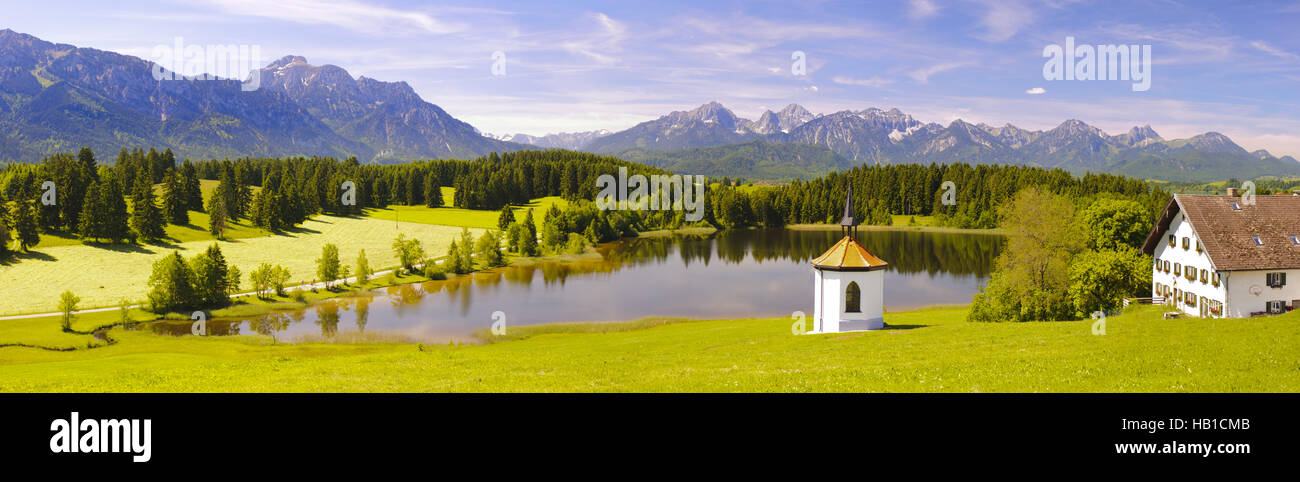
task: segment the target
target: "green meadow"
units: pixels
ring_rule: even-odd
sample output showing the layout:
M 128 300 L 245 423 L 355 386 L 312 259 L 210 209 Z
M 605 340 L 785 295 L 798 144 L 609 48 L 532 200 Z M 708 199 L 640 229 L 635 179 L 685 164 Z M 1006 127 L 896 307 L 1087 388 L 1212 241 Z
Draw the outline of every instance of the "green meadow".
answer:
M 1300 313 L 1252 319 L 1162 319 L 1160 307 L 1143 307 L 1107 319 L 1105 335 L 1093 335 L 1093 322 L 966 323 L 966 307 L 947 307 L 886 314 L 890 329 L 871 332 L 794 336 L 790 318 L 715 320 L 704 321 L 650 319 L 619 323 L 584 323 L 513 327 L 507 336 L 472 345 L 438 346 L 394 342 L 378 333 L 344 342 L 277 343 L 265 336 L 215 337 L 172 337 L 114 327 L 107 332 L 113 343 L 86 349 L 93 336 L 60 333 L 56 318 L 0 324 L 0 343 L 50 344 L 50 348 L 83 345 L 73 352 L 14 346 L 0 348 L 0 390 L 54 392 L 258 392 L 480 392 L 485 391 L 606 392 L 1295 392 L 1300 384 Z M 81 319 L 73 327 L 83 329 L 115 321 L 117 312 L 99 320 Z

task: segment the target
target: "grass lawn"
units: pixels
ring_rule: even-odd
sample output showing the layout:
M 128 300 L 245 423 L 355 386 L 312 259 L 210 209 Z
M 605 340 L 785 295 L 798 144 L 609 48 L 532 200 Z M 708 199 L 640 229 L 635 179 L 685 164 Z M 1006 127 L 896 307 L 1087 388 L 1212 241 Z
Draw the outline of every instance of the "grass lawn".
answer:
M 384 209 L 368 209 L 365 215 L 370 218 L 391 221 L 397 219 L 403 222 L 457 226 L 487 229 L 497 229 L 499 211 L 473 210 L 448 207 L 430 208 L 423 206 L 392 205 Z M 559 197 L 552 196 L 535 199 L 527 205 L 514 207 L 516 219 L 522 221 L 528 209 L 534 209 L 534 220 L 540 225 L 548 208 L 553 204 L 557 205 L 562 209 L 567 205 L 566 201 Z M 445 204 L 450 205 L 454 195 L 454 188 L 442 187 L 442 193 Z
M 114 345 L 65 353 L 18 347 L 0 348 L 0 391 L 694 391 L 1119 392 L 1244 391 L 1293 392 L 1300 389 L 1300 315 L 1222 320 L 1184 319 L 1162 320 L 1159 308 L 1146 307 L 1108 319 L 1106 336 L 1091 335 L 1091 321 L 1067 322 L 980 324 L 964 322 L 966 307 L 888 313 L 886 319 L 894 329 L 863 333 L 794 336 L 789 318 L 700 321 L 648 320 L 617 324 L 565 324 L 531 328 L 515 327 L 508 340 L 472 346 L 429 346 L 395 343 L 340 343 L 272 344 L 268 337 L 167 337 L 113 328 Z M 8 329 L 0 329 L 0 341 L 12 335 Z

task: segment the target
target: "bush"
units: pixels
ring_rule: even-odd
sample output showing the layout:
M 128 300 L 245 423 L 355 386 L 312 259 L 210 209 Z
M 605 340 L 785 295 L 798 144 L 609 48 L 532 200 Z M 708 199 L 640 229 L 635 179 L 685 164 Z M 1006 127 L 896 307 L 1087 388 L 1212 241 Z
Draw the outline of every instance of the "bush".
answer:
M 444 280 L 448 278 L 445 270 L 442 266 L 430 261 L 425 264 L 424 271 L 424 275 L 431 280 Z
M 569 233 L 568 239 L 563 248 L 563 252 L 567 254 L 582 254 L 586 249 L 588 242 L 583 236 L 576 233 Z

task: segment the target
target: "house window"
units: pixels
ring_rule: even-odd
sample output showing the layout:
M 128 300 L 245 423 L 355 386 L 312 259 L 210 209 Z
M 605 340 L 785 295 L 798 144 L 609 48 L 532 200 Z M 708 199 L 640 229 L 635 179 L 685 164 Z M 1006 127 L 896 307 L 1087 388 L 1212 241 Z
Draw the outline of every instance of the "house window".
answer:
M 1184 301 L 1187 306 L 1194 307 L 1196 306 L 1197 299 L 1195 294 L 1190 292 L 1184 292 Z
M 1163 265 L 1163 269 L 1165 273 L 1169 273 L 1170 271 L 1170 263 L 1168 260 L 1164 260 Z
M 1207 283 L 1208 281 L 1208 270 L 1204 269 L 1200 269 L 1200 282 L 1203 283 Z
M 1219 273 L 1215 272 L 1214 272 L 1212 273 L 1211 274 L 1211 281 L 1213 286 L 1218 287 L 1220 284 L 1220 277 Z
M 1196 242 L 1196 250 L 1199 254 L 1203 252 L 1203 248 L 1202 244 L 1198 239 Z
M 1188 250 L 1190 247 L 1190 239 L 1187 237 L 1183 237 L 1182 240 L 1182 246 L 1184 250 Z
M 1178 276 L 1182 274 L 1182 267 L 1180 263 L 1174 263 L 1173 271 L 1174 275 Z
M 1266 273 L 1266 283 L 1269 287 L 1274 288 L 1280 288 L 1286 285 L 1286 272 L 1280 273 Z
M 1256 235 L 1251 237 L 1257 246 L 1262 246 L 1265 244 L 1264 243 L 1260 237 L 1260 236 Z
M 1281 314 L 1285 312 L 1285 305 L 1284 301 L 1279 300 L 1275 301 L 1271 301 L 1267 302 L 1266 307 L 1267 313 L 1272 314 Z
M 1176 238 L 1173 234 L 1169 235 L 1168 246 L 1170 247 L 1174 247 L 1176 243 Z
M 861 302 L 861 292 L 857 282 L 850 282 L 846 290 L 845 297 L 845 312 L 852 313 L 856 313 L 861 312 L 860 304 Z

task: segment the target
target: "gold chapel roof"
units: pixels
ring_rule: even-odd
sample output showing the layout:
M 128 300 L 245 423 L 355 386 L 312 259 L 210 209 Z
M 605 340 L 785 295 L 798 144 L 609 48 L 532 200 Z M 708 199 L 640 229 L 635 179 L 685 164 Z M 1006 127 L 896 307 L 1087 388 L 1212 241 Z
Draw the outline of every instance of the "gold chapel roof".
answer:
M 886 262 L 868 252 L 857 240 L 849 236 L 845 236 L 824 253 L 812 261 L 814 268 L 838 271 L 867 271 L 884 269 L 888 266 Z

